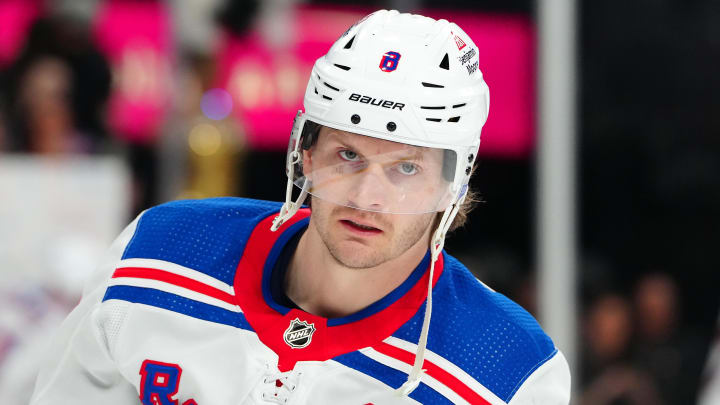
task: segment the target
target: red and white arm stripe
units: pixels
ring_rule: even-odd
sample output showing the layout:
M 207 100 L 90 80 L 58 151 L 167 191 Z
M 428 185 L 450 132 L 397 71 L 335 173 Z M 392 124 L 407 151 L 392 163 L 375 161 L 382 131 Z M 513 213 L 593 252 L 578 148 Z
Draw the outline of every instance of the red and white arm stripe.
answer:
M 436 353 L 426 349 L 424 366 L 425 374 L 449 389 L 466 402 L 473 404 L 502 405 L 506 403 L 459 367 Z M 402 361 L 408 368 L 414 363 L 414 359 L 417 348 L 417 344 L 391 336 L 382 343 L 373 347 L 374 350 L 387 357 Z M 430 384 L 427 385 L 449 398 L 446 394 Z M 423 376 L 423 382 L 427 382 L 427 378 Z
M 161 260 L 149 259 L 140 259 L 135 258 L 122 260 L 116 267 L 121 268 L 129 267 L 148 268 L 163 270 L 192 279 L 225 292 L 230 295 L 234 295 L 234 291 L 233 286 L 226 283 L 204 273 L 173 263 Z
M 409 374 L 412 368 L 412 364 L 406 362 L 387 355 L 378 351 L 373 348 L 365 348 L 358 351 L 366 356 L 380 363 L 392 368 L 400 371 L 405 374 Z M 453 390 L 427 373 L 422 376 L 422 382 L 446 398 L 451 402 L 455 404 L 468 404 L 469 402 L 464 399 Z
M 189 268 L 165 261 L 150 259 L 127 259 L 121 261 L 114 272 L 109 286 L 124 285 L 157 289 L 236 312 L 242 312 L 235 302 L 234 297 L 234 290 L 232 286 L 205 274 Z
M 493 405 L 498 404 L 504 404 L 505 402 L 455 364 L 444 358 L 436 353 L 426 349 L 425 352 L 425 359 L 436 365 L 452 375 L 469 388 Z M 383 341 L 387 344 L 409 352 L 413 355 L 413 363 L 414 361 L 414 356 L 417 350 L 417 344 L 391 336 Z

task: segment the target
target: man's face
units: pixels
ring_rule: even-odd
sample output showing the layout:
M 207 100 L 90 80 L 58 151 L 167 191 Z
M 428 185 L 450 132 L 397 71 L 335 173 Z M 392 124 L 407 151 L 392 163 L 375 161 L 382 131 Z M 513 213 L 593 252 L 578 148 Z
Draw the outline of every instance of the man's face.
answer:
M 435 211 L 412 214 L 397 214 L 398 207 L 408 205 L 414 208 L 428 203 L 444 184 L 442 180 L 442 151 L 415 147 L 353 134 L 323 127 L 315 145 L 303 154 L 303 167 L 312 184 L 312 221 L 326 247 L 338 262 L 350 268 L 365 268 L 374 267 L 398 257 L 420 243 L 424 248 L 429 242 L 430 227 L 436 215 Z

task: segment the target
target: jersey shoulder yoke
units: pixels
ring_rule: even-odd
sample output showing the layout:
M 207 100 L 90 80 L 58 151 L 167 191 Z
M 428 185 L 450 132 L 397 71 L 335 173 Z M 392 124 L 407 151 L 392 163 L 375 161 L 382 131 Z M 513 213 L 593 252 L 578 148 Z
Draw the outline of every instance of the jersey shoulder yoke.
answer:
M 189 200 L 175 201 L 154 207 L 145 212 L 140 219 L 135 234 L 129 243 L 123 255 L 122 260 L 135 258 L 161 260 L 196 270 L 230 285 L 233 283 L 236 267 L 244 249 L 248 238 L 258 223 L 263 219 L 279 211 L 281 203 L 239 198 L 225 197 L 200 200 Z
M 504 401 L 509 402 L 520 387 L 535 370 L 555 355 L 557 351 L 551 339 L 547 336 L 534 318 L 521 307 L 503 295 L 492 290 L 477 280 L 459 261 L 445 253 L 445 268 L 434 289 L 432 319 L 428 341 L 428 349 L 457 366 Z M 424 311 L 419 311 L 418 315 L 392 336 L 412 342 L 418 342 Z

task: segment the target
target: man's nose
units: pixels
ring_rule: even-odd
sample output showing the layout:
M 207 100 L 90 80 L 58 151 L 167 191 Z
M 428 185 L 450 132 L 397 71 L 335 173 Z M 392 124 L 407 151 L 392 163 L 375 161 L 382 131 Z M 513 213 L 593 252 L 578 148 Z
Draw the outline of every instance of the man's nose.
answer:
M 382 164 L 378 163 L 372 163 L 363 170 L 355 174 L 355 181 L 348 194 L 348 205 L 357 208 L 375 211 L 384 211 L 388 209 L 388 204 L 393 194 L 392 185 L 386 175 Z

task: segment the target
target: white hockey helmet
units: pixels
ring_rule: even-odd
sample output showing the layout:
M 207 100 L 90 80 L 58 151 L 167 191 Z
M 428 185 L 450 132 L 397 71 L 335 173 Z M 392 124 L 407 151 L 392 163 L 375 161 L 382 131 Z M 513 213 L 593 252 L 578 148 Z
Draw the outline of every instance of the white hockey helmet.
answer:
M 380 10 L 364 18 L 352 26 L 336 41 L 327 54 L 315 62 L 304 98 L 305 112 L 298 112 L 289 143 L 286 168 L 289 179 L 285 212 L 291 216 L 309 193 L 338 204 L 345 204 L 345 190 L 313 185 L 313 173 L 303 172 L 301 148 L 310 149 L 321 125 L 332 129 L 430 150 L 442 150 L 442 186 L 425 195 L 423 204 L 412 203 L 407 196 L 411 190 L 402 189 L 397 192 L 399 203 L 386 205 L 377 211 L 393 213 L 416 213 L 446 210 L 465 196 L 472 166 L 479 148 L 481 129 L 488 116 L 489 92 L 479 67 L 479 52 L 472 40 L 455 24 L 418 15 L 401 14 L 396 11 Z M 297 203 L 291 203 L 291 181 L 303 190 Z M 325 174 L 349 171 L 345 170 L 325 170 Z M 281 215 L 278 225 L 287 219 L 287 215 Z M 356 208 L 373 209 L 351 205 Z

